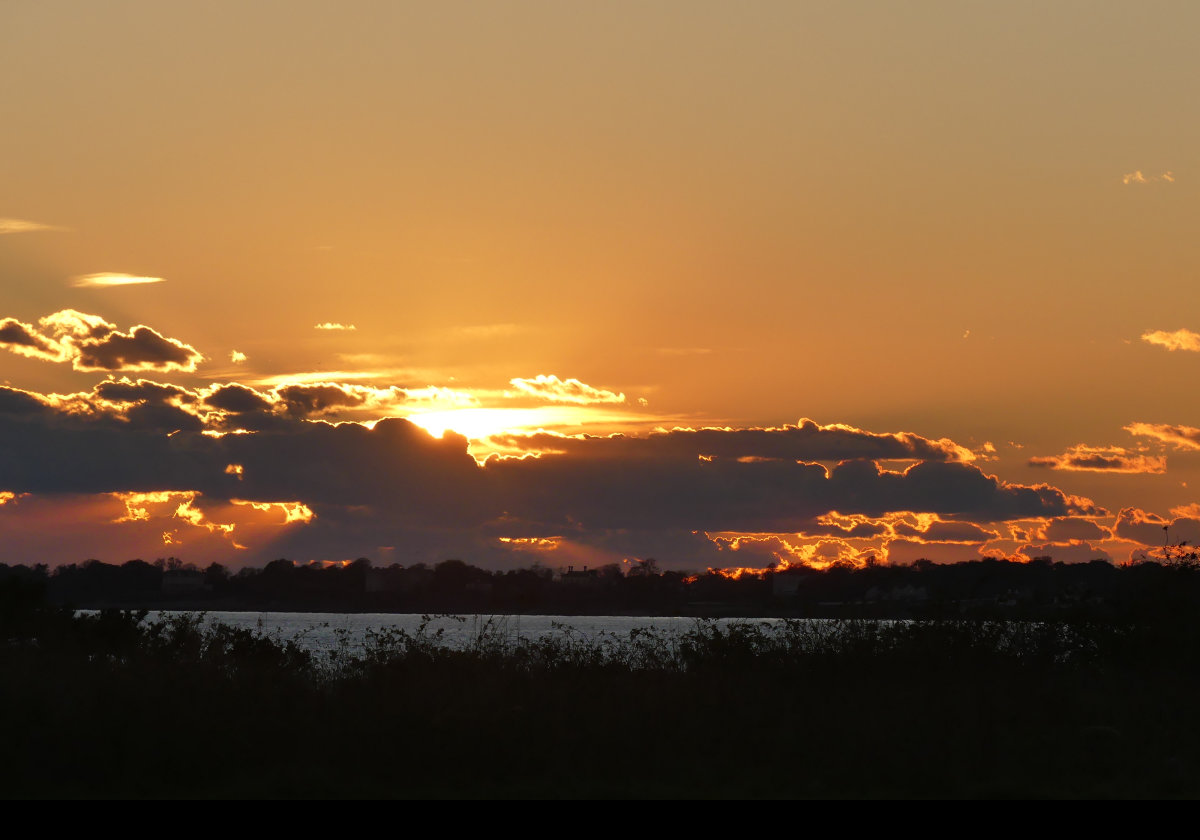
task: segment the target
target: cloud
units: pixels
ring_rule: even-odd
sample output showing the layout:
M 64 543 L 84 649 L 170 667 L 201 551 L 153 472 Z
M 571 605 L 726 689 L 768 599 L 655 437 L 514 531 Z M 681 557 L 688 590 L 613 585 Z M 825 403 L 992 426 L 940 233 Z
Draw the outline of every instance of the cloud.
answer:
M 73 369 L 84 371 L 140 371 L 147 370 L 192 372 L 204 357 L 194 348 L 175 339 L 167 338 L 146 325 L 137 325 L 125 334 L 101 317 L 68 309 L 40 318 L 37 328 L 8 317 L 0 322 L 0 346 L 18 354 L 55 362 L 71 361 Z
M 1133 453 L 1122 447 L 1095 447 L 1082 444 L 1078 444 L 1060 455 L 1032 457 L 1028 461 L 1028 465 L 1036 467 L 1047 467 L 1054 470 L 1146 474 L 1160 474 L 1166 472 L 1166 458 L 1162 456 L 1151 456 Z
M 252 388 L 236 383 L 231 383 L 226 385 L 217 385 L 208 391 L 205 400 L 208 405 L 219 410 L 234 413 L 241 413 L 270 411 L 274 405 L 274 401 Z
M 1160 547 L 1168 542 L 1173 545 L 1179 545 L 1182 541 L 1192 545 L 1200 545 L 1200 519 L 1194 515 L 1194 511 L 1187 509 L 1181 512 L 1189 515 L 1179 516 L 1170 519 L 1136 508 L 1123 508 L 1119 513 L 1113 531 L 1116 537 L 1153 547 Z
M 14 218 L 0 218 L 0 235 L 36 232 L 59 232 L 68 230 L 67 228 Z
M 822 425 L 803 417 L 797 425 L 774 427 L 677 429 L 653 432 L 644 437 L 613 435 L 608 437 L 559 435 L 545 432 L 527 435 L 499 435 L 492 438 L 496 443 L 523 451 L 561 453 L 591 459 L 696 458 L 700 456 L 727 458 L 759 458 L 830 462 L 866 458 L 881 460 L 946 460 L 968 462 L 974 459 L 972 451 L 947 439 L 931 440 L 912 433 L 873 433 L 842 424 Z
M 325 331 L 354 331 L 358 328 L 353 324 L 344 324 L 332 322 L 325 322 L 314 325 L 314 329 Z
M 230 359 L 232 363 L 237 364 L 247 361 L 247 355 L 235 349 L 230 352 Z
M 1200 352 L 1200 334 L 1186 329 L 1180 329 L 1173 332 L 1160 331 L 1149 331 L 1140 336 L 1143 341 L 1164 347 L 1170 351 L 1181 350 L 1196 352 Z
M 37 332 L 36 328 L 10 317 L 0 321 L 0 346 L 22 356 L 57 362 L 66 360 L 68 350 L 60 343 Z
M 510 382 L 520 394 L 559 403 L 566 403 L 582 405 L 624 403 L 625 394 L 593 387 L 575 379 L 560 380 L 556 375 L 539 375 L 531 379 L 513 378 Z
M 1140 169 L 1133 172 L 1127 173 L 1122 176 L 1122 183 L 1126 185 L 1135 185 L 1156 182 L 1174 183 L 1176 179 L 1175 174 L 1171 171 L 1167 171 L 1160 174 L 1147 176 Z
M 301 557 L 368 555 L 378 545 L 406 545 L 414 558 L 437 559 L 455 552 L 482 562 L 510 551 L 498 537 L 560 536 L 574 546 L 638 556 L 674 546 L 681 565 L 703 540 L 693 534 L 707 532 L 801 533 L 827 514 L 881 518 L 896 510 L 934 514 L 916 540 L 988 538 L 987 522 L 1095 514 L 1095 506 L 1050 487 L 1007 484 L 969 464 L 950 460 L 920 462 L 901 472 L 883 470 L 870 459 L 844 461 L 832 468 L 791 458 L 696 458 L 695 443 L 708 435 L 661 433 L 638 439 L 635 447 L 613 438 L 574 439 L 577 450 L 521 459 L 494 458 L 481 465 L 471 455 L 466 438 L 449 432 L 438 440 L 405 419 L 382 419 L 371 429 L 355 423 L 334 424 L 307 419 L 383 392 L 347 386 L 261 392 L 233 382 L 199 392 L 147 380 L 108 380 L 89 393 L 55 399 L 12 389 L 0 390 L 0 484 L 7 492 L 45 494 L 188 492 L 211 504 L 289 500 L 312 511 L 312 521 L 270 551 Z M 821 455 L 848 448 L 909 457 L 926 449 L 946 460 L 955 451 L 914 436 L 877 435 L 847 427 L 813 426 L 774 431 L 788 444 L 821 442 Z M 741 439 L 738 430 L 710 430 L 724 446 Z M 218 423 L 257 432 L 211 435 Z M 776 443 L 774 436 L 751 430 L 745 440 Z
M 165 278 L 148 276 L 138 276 L 121 273 L 106 273 L 84 274 L 73 278 L 71 285 L 78 288 L 93 287 L 105 287 L 131 285 L 151 284 L 165 282 Z
M 1135 436 L 1152 437 L 1164 443 L 1172 444 L 1176 449 L 1187 450 L 1200 450 L 1200 428 L 1180 425 L 1160 424 L 1153 424 L 1141 422 L 1136 422 L 1122 428 Z
M 75 343 L 79 353 L 72 365 L 78 370 L 136 371 L 141 370 L 179 371 L 192 372 L 204 357 L 193 348 L 175 339 L 166 338 L 150 327 L 140 325 L 134 327 L 129 333 L 113 332 L 99 340 Z
M 172 402 L 193 403 L 197 402 L 197 396 L 187 389 L 176 385 L 159 383 L 143 379 L 133 381 L 125 377 L 119 380 L 107 380 L 96 385 L 92 392 L 100 399 L 121 403 L 146 402 Z
M 1035 539 L 1049 541 L 1057 543 L 1068 543 L 1074 541 L 1103 540 L 1112 538 L 1112 534 L 1109 529 L 1101 526 L 1093 519 L 1077 517 L 1059 517 L 1050 520 L 1041 528 L 1037 532 Z
M 366 401 L 371 390 L 357 386 L 326 383 L 320 384 L 292 385 L 276 388 L 274 392 L 285 413 L 294 417 L 305 417 L 323 414 L 334 409 L 360 406 Z

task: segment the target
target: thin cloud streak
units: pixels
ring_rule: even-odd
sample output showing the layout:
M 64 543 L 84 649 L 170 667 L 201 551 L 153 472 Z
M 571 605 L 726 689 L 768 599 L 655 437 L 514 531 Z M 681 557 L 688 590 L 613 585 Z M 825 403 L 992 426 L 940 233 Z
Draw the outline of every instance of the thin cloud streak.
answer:
M 314 325 L 314 329 L 324 331 L 356 331 L 357 327 L 353 324 L 344 324 L 333 322 L 325 322 Z
M 118 273 L 103 272 L 76 276 L 71 283 L 72 287 L 79 288 L 153 284 L 165 282 L 165 277 L 141 276 Z
M 0 218 L 0 235 L 5 235 L 38 232 L 67 232 L 68 228 L 15 218 Z
M 1034 457 L 1029 459 L 1028 464 L 1034 467 L 1046 467 L 1054 470 L 1138 474 L 1163 474 L 1166 470 L 1166 456 L 1150 456 L 1131 452 L 1122 447 L 1098 447 L 1079 444 L 1059 455 Z

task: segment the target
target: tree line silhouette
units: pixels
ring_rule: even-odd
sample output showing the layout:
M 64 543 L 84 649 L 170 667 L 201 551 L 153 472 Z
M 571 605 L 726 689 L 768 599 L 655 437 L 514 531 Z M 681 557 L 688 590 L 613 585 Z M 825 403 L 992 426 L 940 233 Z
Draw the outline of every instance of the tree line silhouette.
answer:
M 994 559 L 942 564 L 921 560 L 905 566 L 836 564 L 825 569 L 795 568 L 734 572 L 711 569 L 702 574 L 661 570 L 653 559 L 590 568 L 555 570 L 540 565 L 494 572 L 454 559 L 428 564 L 374 566 L 366 558 L 344 563 L 297 564 L 285 559 L 233 572 L 216 562 L 201 570 L 176 558 L 109 564 L 94 560 L 56 567 L 0 565 L 0 579 L 15 577 L 39 583 L 51 603 L 86 608 L 483 613 L 600 614 L 889 618 L 982 617 L 1009 618 L 1054 618 L 1068 613 L 1103 618 L 1133 618 L 1200 607 L 1200 557 L 1185 547 L 1178 547 L 1157 558 L 1117 566 L 1104 561 L 1068 564 L 1045 557 L 1025 563 Z

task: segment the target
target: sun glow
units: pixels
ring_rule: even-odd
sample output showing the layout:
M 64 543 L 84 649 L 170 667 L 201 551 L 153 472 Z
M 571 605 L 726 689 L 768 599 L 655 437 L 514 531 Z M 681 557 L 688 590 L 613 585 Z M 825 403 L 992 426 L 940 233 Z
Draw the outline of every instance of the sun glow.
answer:
M 453 431 L 473 440 L 481 440 L 492 435 L 525 431 L 564 425 L 579 425 L 584 421 L 577 412 L 557 407 L 538 407 L 534 408 L 468 408 L 419 413 L 407 415 L 406 419 L 423 428 L 436 437 L 442 437 L 447 430 Z

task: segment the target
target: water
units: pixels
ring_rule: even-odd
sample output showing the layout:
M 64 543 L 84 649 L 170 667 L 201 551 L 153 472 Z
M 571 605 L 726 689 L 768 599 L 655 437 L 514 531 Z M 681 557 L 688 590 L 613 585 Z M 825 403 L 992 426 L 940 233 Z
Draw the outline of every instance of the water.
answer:
M 365 613 L 357 614 L 294 612 L 218 612 L 205 613 L 205 620 L 235 628 L 261 631 L 264 635 L 284 641 L 295 640 L 303 649 L 321 655 L 344 649 L 353 654 L 361 651 L 369 631 L 393 629 L 415 634 L 425 625 L 425 635 L 432 636 L 440 630 L 443 645 L 455 649 L 466 648 L 482 636 L 493 641 L 511 641 L 568 635 L 588 640 L 604 637 L 629 639 L 631 631 L 652 629 L 669 638 L 695 628 L 698 620 L 690 617 L 572 616 L 517 615 L 507 616 L 425 616 L 417 614 Z M 742 619 L 705 619 L 721 626 L 737 623 L 777 625 L 784 619 Z M 166 611 L 149 615 L 151 619 L 183 614 Z

